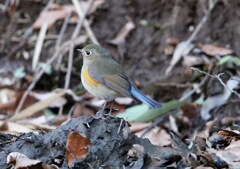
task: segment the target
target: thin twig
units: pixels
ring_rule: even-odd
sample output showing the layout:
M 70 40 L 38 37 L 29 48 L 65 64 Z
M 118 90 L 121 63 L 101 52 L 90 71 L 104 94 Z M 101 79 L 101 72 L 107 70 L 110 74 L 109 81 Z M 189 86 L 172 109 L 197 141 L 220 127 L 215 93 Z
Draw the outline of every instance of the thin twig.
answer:
M 188 41 L 192 42 L 195 38 L 203 26 L 204 24 L 207 20 L 210 14 L 216 5 L 218 1 L 219 0 L 215 0 L 208 10 L 206 14 L 205 15 L 198 24 L 197 26 L 191 35 L 188 39 L 187 41 Z
M 124 120 L 122 118 L 120 124 L 121 125 L 119 125 L 117 133 L 118 135 L 120 133 Z
M 71 77 L 71 74 L 73 62 L 74 45 L 72 42 L 70 45 L 68 59 L 68 65 L 66 77 L 64 88 L 65 89 L 69 88 L 70 81 Z
M 73 105 L 70 109 L 68 113 L 67 118 L 69 121 L 71 119 L 75 109 L 75 105 Z
M 66 77 L 64 88 L 65 89 L 67 89 L 69 87 L 71 75 L 73 60 L 74 45 L 73 41 L 71 44 L 70 42 L 69 48 L 68 63 L 68 65 Z M 80 29 L 81 29 L 82 25 L 81 19 L 79 19 L 74 31 L 71 38 L 72 40 L 76 38 L 78 34 Z
M 223 75 L 224 75 L 224 73 L 220 73 L 216 75 L 212 75 L 197 68 L 193 67 L 191 67 L 192 70 L 197 71 L 198 71 L 198 72 L 210 77 L 217 79 L 223 87 L 227 88 L 229 91 L 233 93 L 240 98 L 240 94 L 235 91 L 236 90 L 231 89 L 224 83 L 220 77 Z M 236 80 L 236 78 L 231 79 L 234 80 Z
M 67 28 L 67 26 L 69 22 L 71 15 L 71 13 L 68 13 L 64 20 L 64 22 L 61 28 L 58 38 L 56 42 L 56 46 L 55 47 L 56 49 L 60 47 L 58 46 L 60 46 L 62 42 L 63 36 Z M 58 58 L 56 68 L 57 71 L 58 69 L 59 71 L 60 67 L 62 61 L 63 55 L 60 55 Z
M 72 13 L 68 13 L 65 18 L 62 26 L 59 33 L 58 38 L 56 42 L 55 48 L 57 49 L 61 44 L 63 39 L 64 33 L 66 32 L 67 26 L 70 20 Z
M 32 61 L 32 70 L 35 71 L 36 71 L 37 65 L 39 61 L 40 53 L 41 55 L 42 48 L 44 41 L 47 31 L 48 27 L 46 21 L 41 27 L 37 41 L 35 46 L 34 53 Z
M 205 76 L 203 80 L 201 80 L 200 84 L 199 84 L 186 94 L 179 99 L 179 101 L 185 101 L 186 100 L 192 95 L 201 87 L 204 85 L 208 78 L 208 76 Z
M 91 4 L 92 6 L 93 0 L 89 0 L 88 7 L 86 11 L 87 12 L 82 13 L 81 7 L 79 2 L 75 0 L 72 0 L 76 8 L 77 12 L 77 13 L 81 13 L 81 17 L 80 15 L 79 18 L 76 28 L 75 26 L 75 29 L 71 37 L 72 40 L 76 38 L 78 35 L 80 31 L 83 24 L 84 24 L 85 18 L 87 14 L 88 10 L 89 11 Z M 73 57 L 74 43 L 70 43 L 69 48 L 68 65 L 68 67 L 66 77 L 64 88 L 67 89 L 69 86 L 71 75 L 72 66 L 73 62 Z
M 197 71 L 202 74 L 206 75 L 210 77 L 215 78 L 215 76 L 208 73 L 199 69 L 194 67 L 190 67 L 192 70 Z
M 75 0 L 72 0 L 73 3 L 77 11 L 77 13 L 79 17 L 80 18 L 82 19 L 84 27 L 85 27 L 85 31 L 86 30 L 89 37 L 93 43 L 98 44 L 99 44 L 99 43 L 90 26 L 88 21 L 85 18 L 87 13 L 84 14 L 82 11 L 81 5 L 80 5 L 79 1 Z M 89 5 L 86 11 L 88 11 L 94 0 L 89 0 Z

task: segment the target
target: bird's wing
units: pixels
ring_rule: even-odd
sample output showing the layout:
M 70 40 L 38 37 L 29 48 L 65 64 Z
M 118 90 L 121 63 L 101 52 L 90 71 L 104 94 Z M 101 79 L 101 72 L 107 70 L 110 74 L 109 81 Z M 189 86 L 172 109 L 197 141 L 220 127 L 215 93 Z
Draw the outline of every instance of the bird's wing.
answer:
M 89 65 L 88 71 L 90 76 L 95 80 L 120 94 L 121 95 L 128 97 L 132 97 L 131 92 L 130 94 L 131 84 L 128 79 L 124 74 L 122 71 L 121 67 L 119 66 L 117 62 L 111 60 L 109 61 L 110 60 L 103 62 L 97 64 L 98 66 Z

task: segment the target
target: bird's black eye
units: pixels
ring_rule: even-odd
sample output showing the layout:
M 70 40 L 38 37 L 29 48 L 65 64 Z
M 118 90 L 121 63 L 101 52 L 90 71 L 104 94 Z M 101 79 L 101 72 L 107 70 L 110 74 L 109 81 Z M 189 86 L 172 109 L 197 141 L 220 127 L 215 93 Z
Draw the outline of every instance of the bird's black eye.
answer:
M 88 57 L 91 53 L 91 51 L 87 51 L 85 52 Z

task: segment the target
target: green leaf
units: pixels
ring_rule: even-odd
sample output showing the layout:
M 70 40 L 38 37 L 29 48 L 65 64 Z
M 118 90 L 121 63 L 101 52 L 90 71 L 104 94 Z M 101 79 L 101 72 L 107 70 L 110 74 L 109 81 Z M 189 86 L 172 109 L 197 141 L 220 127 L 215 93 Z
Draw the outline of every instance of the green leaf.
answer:
M 230 61 L 233 57 L 229 55 L 223 57 L 218 61 L 218 65 L 222 65 Z
M 236 57 L 232 57 L 234 58 L 232 60 L 235 65 L 240 66 L 240 58 Z
M 227 65 L 228 67 L 232 67 L 233 63 L 234 64 L 238 66 L 240 66 L 240 58 L 234 56 L 228 55 L 226 56 L 225 56 L 219 60 L 218 65 L 228 64 Z
M 142 19 L 139 21 L 140 25 L 144 26 L 148 26 L 149 25 L 149 21 L 145 19 Z
M 43 110 L 44 115 L 47 120 L 47 121 L 52 120 L 53 120 L 55 115 L 54 115 L 53 111 L 47 108 Z
M 149 109 L 148 105 L 144 104 L 140 105 L 139 105 L 131 107 L 127 109 L 126 110 L 125 112 L 118 115 L 116 116 L 122 118 L 129 121 L 136 121 L 136 119 L 140 117 Z
M 49 75 L 53 74 L 52 73 L 52 69 L 51 66 L 46 64 L 47 63 L 39 63 L 40 68 L 44 69 L 45 73 Z
M 117 117 L 124 118 L 124 119 L 129 121 L 144 122 L 150 121 L 162 115 L 163 115 L 168 112 L 179 108 L 185 104 L 185 102 L 177 101 L 169 101 L 171 102 L 164 103 L 162 107 L 157 108 L 153 109 L 149 109 L 147 105 L 140 105 L 132 107 L 128 109 L 123 113 L 118 115 Z
M 17 68 L 14 72 L 14 77 L 18 78 L 22 78 L 26 76 L 26 74 L 24 70 L 24 67 L 21 67 Z

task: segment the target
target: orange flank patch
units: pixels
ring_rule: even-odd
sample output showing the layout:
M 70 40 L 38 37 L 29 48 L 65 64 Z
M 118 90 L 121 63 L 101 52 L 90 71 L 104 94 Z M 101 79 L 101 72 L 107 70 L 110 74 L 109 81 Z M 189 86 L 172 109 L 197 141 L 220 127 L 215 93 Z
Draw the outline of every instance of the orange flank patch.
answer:
M 83 72 L 83 77 L 85 81 L 85 83 L 86 83 L 91 86 L 98 86 L 99 84 L 99 82 L 98 82 L 92 78 L 89 74 L 87 69 L 86 68 Z

